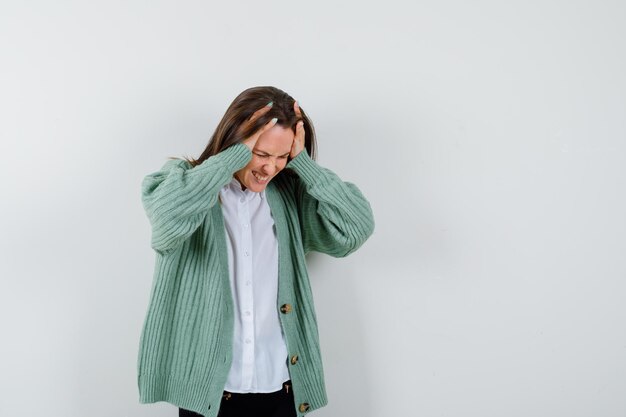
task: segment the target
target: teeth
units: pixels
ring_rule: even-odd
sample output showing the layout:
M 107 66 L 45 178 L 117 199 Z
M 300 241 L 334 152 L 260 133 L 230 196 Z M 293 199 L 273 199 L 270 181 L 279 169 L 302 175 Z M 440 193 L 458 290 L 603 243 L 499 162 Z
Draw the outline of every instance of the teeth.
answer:
M 253 173 L 253 174 L 257 180 L 262 181 L 266 181 L 269 177 L 267 176 L 263 177 L 254 172 Z

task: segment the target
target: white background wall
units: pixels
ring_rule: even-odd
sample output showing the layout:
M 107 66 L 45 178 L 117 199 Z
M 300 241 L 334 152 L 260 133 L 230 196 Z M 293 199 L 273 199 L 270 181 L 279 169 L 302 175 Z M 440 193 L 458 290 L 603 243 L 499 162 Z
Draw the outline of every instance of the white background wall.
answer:
M 168 156 L 198 156 L 229 103 L 241 90 L 254 85 L 277 85 L 298 99 L 314 120 L 319 135 L 320 163 L 359 185 L 374 206 L 377 232 L 359 252 L 344 260 L 314 255 L 310 260 L 330 402 L 317 416 L 532 417 L 625 416 L 626 410 L 625 252 L 626 248 L 626 5 L 620 1 L 344 1 L 194 2 L 172 1 L 10 1 L 0 3 L 0 228 L 0 416 L 176 416 L 170 404 L 138 405 L 136 362 L 139 334 L 148 302 L 153 266 L 149 226 L 139 199 L 142 176 L 158 169 Z

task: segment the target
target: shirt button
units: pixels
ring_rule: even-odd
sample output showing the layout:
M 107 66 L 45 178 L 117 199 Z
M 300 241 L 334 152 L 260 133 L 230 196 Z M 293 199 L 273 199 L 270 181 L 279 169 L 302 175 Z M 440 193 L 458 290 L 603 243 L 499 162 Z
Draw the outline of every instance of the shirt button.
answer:
M 292 356 L 290 361 L 292 365 L 295 365 L 298 361 L 298 355 L 294 355 Z
M 250 311 L 246 311 L 244 314 L 247 316 L 250 316 L 251 314 L 251 312 Z
M 251 281 L 246 281 L 246 285 L 249 286 L 251 285 Z
M 283 304 L 280 308 L 281 313 L 286 314 L 290 312 L 292 308 L 290 304 Z
M 249 224 L 248 226 L 248 223 L 244 223 L 243 226 L 244 228 L 248 228 Z
M 249 252 L 247 251 L 245 251 L 244 254 L 246 257 L 249 256 Z
M 252 343 L 251 342 L 251 339 L 245 339 L 245 343 L 248 344 Z
M 240 200 L 241 203 L 244 203 L 245 202 L 245 198 L 243 197 L 241 197 Z

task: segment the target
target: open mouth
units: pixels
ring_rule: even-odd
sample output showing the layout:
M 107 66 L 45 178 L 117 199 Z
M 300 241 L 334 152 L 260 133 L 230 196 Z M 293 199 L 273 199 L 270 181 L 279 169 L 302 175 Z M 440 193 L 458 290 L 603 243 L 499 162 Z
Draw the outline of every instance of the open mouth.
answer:
M 261 176 L 259 173 L 252 171 L 252 173 L 256 180 L 260 183 L 264 183 L 268 181 L 269 177 L 270 176 Z

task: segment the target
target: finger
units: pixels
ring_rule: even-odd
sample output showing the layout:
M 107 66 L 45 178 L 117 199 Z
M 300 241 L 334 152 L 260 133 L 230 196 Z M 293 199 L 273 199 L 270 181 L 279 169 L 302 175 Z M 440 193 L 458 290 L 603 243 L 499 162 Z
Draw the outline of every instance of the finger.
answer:
M 296 134 L 293 141 L 290 153 L 290 158 L 294 158 L 304 149 L 305 145 L 305 138 L 304 140 L 305 132 L 303 126 L 303 122 L 299 121 L 296 126 Z
M 301 113 L 298 102 L 296 101 L 294 101 L 294 111 L 297 117 L 301 117 Z
M 262 129 L 263 132 L 271 128 L 276 124 L 278 119 L 275 117 L 274 117 L 267 123 L 266 124 Z
M 248 119 L 251 123 L 252 122 L 260 117 L 264 114 L 271 110 L 273 106 L 273 101 L 270 101 L 269 103 L 261 108 L 254 112 L 250 118 Z
M 273 118 L 267 123 L 247 138 L 242 141 L 252 151 L 254 148 L 259 137 L 267 130 L 273 127 L 277 122 L 277 118 Z
M 273 103 L 271 100 L 268 104 L 254 112 L 248 119 L 239 126 L 238 130 L 240 131 L 244 131 L 251 127 L 257 119 L 272 109 Z
M 261 135 L 266 131 L 272 128 L 277 122 L 277 118 L 272 118 L 272 119 L 256 132 L 255 132 L 254 136 L 258 138 Z
M 302 121 L 298 121 L 296 125 L 296 138 L 304 138 L 305 134 L 304 123 L 304 121 L 300 120 Z

